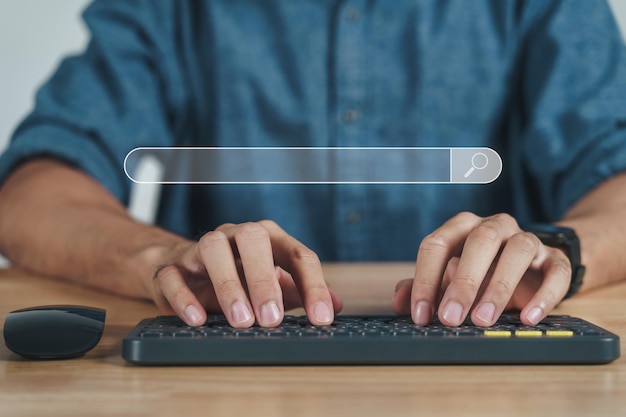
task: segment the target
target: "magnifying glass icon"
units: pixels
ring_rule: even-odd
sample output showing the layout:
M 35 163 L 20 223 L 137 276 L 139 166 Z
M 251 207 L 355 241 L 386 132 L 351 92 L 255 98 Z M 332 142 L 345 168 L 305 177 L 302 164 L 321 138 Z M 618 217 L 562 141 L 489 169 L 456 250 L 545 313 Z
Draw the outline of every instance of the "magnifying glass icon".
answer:
M 481 170 L 485 168 L 488 164 L 488 159 L 487 155 L 481 152 L 476 152 L 472 157 L 471 161 L 471 165 L 472 165 L 464 175 L 464 178 L 468 178 L 475 170 Z

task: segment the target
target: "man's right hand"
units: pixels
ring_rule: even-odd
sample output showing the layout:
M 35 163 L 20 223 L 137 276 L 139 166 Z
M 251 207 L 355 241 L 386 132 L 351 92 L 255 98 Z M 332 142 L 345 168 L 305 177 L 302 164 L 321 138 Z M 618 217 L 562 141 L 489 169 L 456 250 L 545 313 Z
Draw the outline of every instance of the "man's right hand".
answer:
M 334 316 L 342 307 L 342 300 L 328 288 L 324 279 L 320 262 L 316 254 L 273 222 L 266 220 L 239 224 L 225 224 L 201 237 L 199 241 L 185 246 L 172 258 L 156 270 L 153 280 L 155 302 L 162 311 L 175 313 L 190 325 L 201 325 L 206 319 L 206 312 L 223 313 L 233 327 L 245 328 L 257 323 L 265 327 L 275 327 L 283 320 L 285 310 L 303 306 L 310 321 L 318 326 L 332 323 Z

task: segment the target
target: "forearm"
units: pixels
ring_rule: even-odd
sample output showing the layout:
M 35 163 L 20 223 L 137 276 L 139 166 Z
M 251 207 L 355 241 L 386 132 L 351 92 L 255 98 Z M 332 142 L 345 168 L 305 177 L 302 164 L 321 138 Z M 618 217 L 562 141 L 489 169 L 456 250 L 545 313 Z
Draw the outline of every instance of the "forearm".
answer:
M 626 279 L 626 257 L 623 256 L 623 252 L 626 247 L 626 174 L 622 174 L 603 183 L 584 197 L 572 207 L 560 223 L 575 229 L 581 241 L 582 261 L 586 268 L 586 272 L 582 291 Z
M 186 240 L 155 227 L 138 223 L 129 217 L 125 208 L 93 179 L 58 162 L 43 159 L 26 163 L 15 171 L 0 190 L 0 251 L 16 265 L 43 274 L 62 278 L 129 296 L 147 298 L 152 298 L 151 278 L 157 267 L 180 248 L 188 244 Z

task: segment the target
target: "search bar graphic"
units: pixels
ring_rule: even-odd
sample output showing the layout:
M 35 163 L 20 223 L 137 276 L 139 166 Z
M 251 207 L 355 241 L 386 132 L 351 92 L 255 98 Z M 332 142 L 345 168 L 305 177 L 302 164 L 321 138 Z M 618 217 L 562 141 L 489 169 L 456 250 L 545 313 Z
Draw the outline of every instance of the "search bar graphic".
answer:
M 140 147 L 129 152 L 124 161 L 124 170 L 129 179 L 136 183 L 181 184 L 487 184 L 497 180 L 502 170 L 502 159 L 494 149 L 483 147 L 310 147 Z M 160 166 L 158 178 L 145 178 L 140 167 L 147 161 Z

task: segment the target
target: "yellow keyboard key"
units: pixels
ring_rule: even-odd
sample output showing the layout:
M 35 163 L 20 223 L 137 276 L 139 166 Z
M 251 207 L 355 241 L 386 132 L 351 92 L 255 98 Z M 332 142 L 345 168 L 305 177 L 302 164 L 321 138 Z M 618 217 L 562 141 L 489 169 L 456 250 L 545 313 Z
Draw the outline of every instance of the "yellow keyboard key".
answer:
M 488 337 L 510 337 L 512 333 L 508 330 L 485 330 L 483 334 Z
M 515 336 L 518 337 L 542 337 L 543 334 L 541 330 L 516 330 L 515 332 Z
M 571 330 L 547 330 L 546 332 L 546 336 L 553 337 L 572 337 L 575 333 Z

